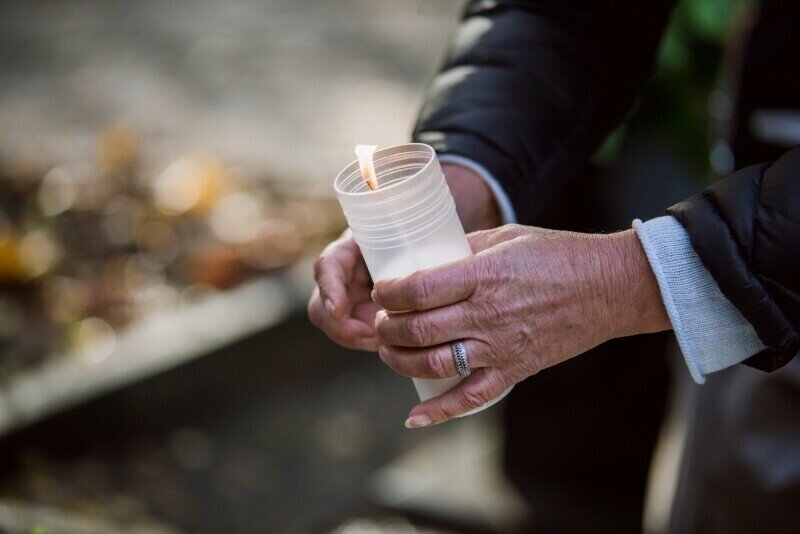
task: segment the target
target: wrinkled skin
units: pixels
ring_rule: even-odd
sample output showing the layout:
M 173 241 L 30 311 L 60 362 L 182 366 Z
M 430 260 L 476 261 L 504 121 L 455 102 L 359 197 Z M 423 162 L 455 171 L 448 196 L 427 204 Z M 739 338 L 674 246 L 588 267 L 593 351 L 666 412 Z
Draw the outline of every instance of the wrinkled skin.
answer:
M 475 256 L 448 265 L 417 272 L 405 278 L 377 282 L 372 297 L 383 309 L 376 315 L 375 326 L 382 360 L 401 375 L 424 378 L 444 378 L 458 375 L 449 346 L 454 341 L 463 340 L 473 374 L 453 389 L 413 408 L 406 426 L 415 427 L 439 423 L 483 405 L 514 384 L 546 368 L 584 352 L 611 338 L 667 329 L 669 325 L 652 272 L 633 230 L 609 235 L 580 234 L 510 224 L 497 229 L 473 233 L 469 237 Z
M 314 274 L 317 285 L 308 304 L 308 313 L 312 323 L 338 344 L 350 348 L 376 352 L 379 346 L 373 327 L 375 315 L 380 308 L 370 297 L 372 283 L 361 253 L 350 232 L 346 230 L 340 238 L 328 245 L 315 263 Z M 490 189 L 478 175 L 466 168 L 446 163 L 442 168 L 457 206 L 459 218 L 467 231 L 490 228 L 498 225 L 500 220 L 499 212 Z
M 469 234 L 474 256 L 448 265 L 415 273 L 405 278 L 378 282 L 371 294 L 371 281 L 363 258 L 349 231 L 328 246 L 315 264 L 316 288 L 307 308 L 312 322 L 336 342 L 346 347 L 379 352 L 381 359 L 401 375 L 424 378 L 441 378 L 457 375 L 450 348 L 452 341 L 463 340 L 473 373 L 456 388 L 414 407 L 405 425 L 412 428 L 439 423 L 483 405 L 511 385 L 612 338 L 667 329 L 669 325 L 651 269 L 633 230 L 609 235 L 581 234 L 514 225 Z M 489 228 L 499 225 L 499 213 L 491 192 L 481 178 L 461 166 L 442 166 L 466 230 Z

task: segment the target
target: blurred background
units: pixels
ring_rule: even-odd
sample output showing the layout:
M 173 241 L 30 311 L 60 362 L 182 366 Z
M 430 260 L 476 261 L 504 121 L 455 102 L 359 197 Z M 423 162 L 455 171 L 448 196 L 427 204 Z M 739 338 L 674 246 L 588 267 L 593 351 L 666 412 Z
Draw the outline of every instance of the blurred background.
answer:
M 427 84 L 440 63 L 464 3 L 459 0 L 391 1 L 203 0 L 0 0 L 0 532 L 375 532 L 506 531 L 531 514 L 500 473 L 496 410 L 433 429 L 409 433 L 401 426 L 416 397 L 409 381 L 395 376 L 374 357 L 337 348 L 306 322 L 304 308 L 312 287 L 310 261 L 345 226 L 330 185 L 358 142 L 389 146 L 407 141 Z M 598 153 L 595 163 L 612 223 L 625 228 L 633 217 L 652 216 L 714 175 L 730 172 L 733 162 L 723 136 L 732 108 L 719 65 L 731 27 L 747 15 L 748 3 L 731 0 L 687 0 L 677 8 L 661 48 L 658 70 L 630 117 Z M 632 199 L 642 167 L 655 161 L 674 179 Z M 480 499 L 466 489 L 477 484 L 486 490 Z

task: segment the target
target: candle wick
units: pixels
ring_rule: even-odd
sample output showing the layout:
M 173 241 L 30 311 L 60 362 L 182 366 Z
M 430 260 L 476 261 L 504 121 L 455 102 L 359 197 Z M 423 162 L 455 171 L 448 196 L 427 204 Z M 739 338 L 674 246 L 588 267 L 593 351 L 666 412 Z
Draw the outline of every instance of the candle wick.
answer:
M 373 191 L 379 188 L 374 166 L 373 155 L 378 145 L 356 145 L 355 150 L 359 163 L 362 178 Z

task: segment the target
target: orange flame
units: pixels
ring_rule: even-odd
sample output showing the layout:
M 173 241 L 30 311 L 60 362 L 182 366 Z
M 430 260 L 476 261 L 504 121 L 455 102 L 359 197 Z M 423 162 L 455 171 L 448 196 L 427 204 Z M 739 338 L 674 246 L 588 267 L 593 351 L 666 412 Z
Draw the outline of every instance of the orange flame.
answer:
M 377 145 L 356 145 L 355 152 L 359 161 L 361 176 L 373 192 L 378 188 L 378 183 L 374 167 L 373 154 L 377 148 Z

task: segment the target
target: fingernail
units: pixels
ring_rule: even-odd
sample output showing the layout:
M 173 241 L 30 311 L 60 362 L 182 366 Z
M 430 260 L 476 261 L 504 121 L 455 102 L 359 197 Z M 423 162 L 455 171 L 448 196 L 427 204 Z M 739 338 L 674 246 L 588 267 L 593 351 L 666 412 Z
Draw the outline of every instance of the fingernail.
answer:
M 375 288 L 373 288 L 373 289 L 371 292 L 371 300 L 374 302 L 376 302 L 377 292 Z
M 380 346 L 378 350 L 378 354 L 381 360 L 385 362 L 386 351 L 386 347 L 384 346 Z
M 330 299 L 326 299 L 324 304 L 329 313 L 333 313 L 335 309 L 335 307 L 333 303 Z
M 409 417 L 405 422 L 405 427 L 410 429 L 424 427 L 430 425 L 432 421 L 426 416 L 421 415 Z

